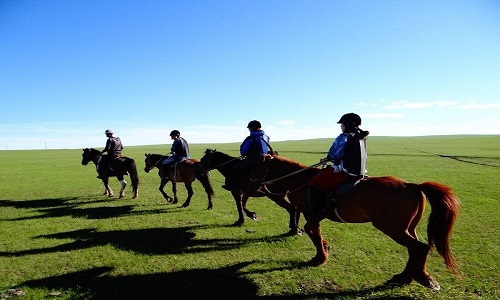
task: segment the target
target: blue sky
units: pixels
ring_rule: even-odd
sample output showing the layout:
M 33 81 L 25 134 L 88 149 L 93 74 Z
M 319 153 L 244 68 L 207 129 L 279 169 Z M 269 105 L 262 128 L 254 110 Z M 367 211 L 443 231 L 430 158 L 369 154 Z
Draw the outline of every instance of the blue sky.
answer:
M 344 112 L 357 112 L 363 119 L 362 127 L 374 136 L 409 136 L 455 134 L 500 134 L 500 2 L 495 0 L 413 1 L 263 1 L 257 0 L 219 1 L 128 1 L 0 0 L 0 150 L 103 147 L 105 143 L 104 129 L 113 129 L 126 145 L 172 144 L 167 133 L 176 128 L 191 143 L 214 143 L 242 141 L 248 133 L 245 125 L 252 119 L 259 119 L 272 141 L 335 137 L 341 132 L 336 122 Z

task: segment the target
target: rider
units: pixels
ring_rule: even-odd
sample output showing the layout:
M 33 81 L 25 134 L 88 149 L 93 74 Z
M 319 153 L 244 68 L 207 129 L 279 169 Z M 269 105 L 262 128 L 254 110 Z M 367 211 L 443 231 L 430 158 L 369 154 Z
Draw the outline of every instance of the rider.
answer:
M 170 152 L 170 154 L 162 163 L 163 174 L 167 174 L 167 171 L 170 165 L 176 162 L 182 161 L 182 160 L 190 158 L 189 151 L 189 147 L 187 142 L 184 138 L 180 137 L 180 133 L 177 129 L 170 132 L 170 136 L 173 141 Z
M 325 206 L 324 199 L 325 192 L 333 192 L 340 184 L 344 180 L 351 176 L 364 176 L 366 173 L 366 161 L 367 157 L 366 146 L 366 140 L 369 132 L 360 129 L 361 121 L 360 116 L 354 113 L 348 113 L 343 115 L 337 123 L 341 125 L 342 133 L 335 139 L 328 152 L 325 158 L 320 159 L 320 163 L 333 162 L 332 166 L 324 169 L 309 181 L 312 212 L 315 214 L 322 213 Z
M 110 129 L 106 129 L 105 133 L 108 139 L 107 139 L 105 147 L 101 152 L 101 156 L 97 164 L 97 169 L 98 173 L 107 169 L 107 168 L 113 159 L 121 156 L 121 152 L 123 148 L 122 142 L 119 137 L 115 137 L 113 131 Z
M 243 158 L 234 166 L 231 174 L 226 179 L 225 185 L 221 186 L 225 189 L 230 191 L 238 189 L 238 184 L 241 178 L 241 174 L 253 167 L 259 165 L 266 157 L 270 157 L 271 148 L 269 144 L 269 138 L 261 128 L 262 126 L 260 122 L 256 120 L 249 121 L 247 128 L 250 130 L 250 135 L 244 140 L 240 146 L 240 153 Z

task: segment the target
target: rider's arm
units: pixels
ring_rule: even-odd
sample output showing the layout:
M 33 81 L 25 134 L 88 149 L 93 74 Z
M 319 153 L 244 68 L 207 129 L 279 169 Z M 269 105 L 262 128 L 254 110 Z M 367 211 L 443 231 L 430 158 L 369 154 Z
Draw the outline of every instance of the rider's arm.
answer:
M 341 164 L 340 163 L 342 158 L 346 142 L 347 142 L 347 135 L 343 134 L 340 134 L 335 140 L 330 148 L 327 156 L 327 160 L 332 161 L 333 161 L 335 165 Z

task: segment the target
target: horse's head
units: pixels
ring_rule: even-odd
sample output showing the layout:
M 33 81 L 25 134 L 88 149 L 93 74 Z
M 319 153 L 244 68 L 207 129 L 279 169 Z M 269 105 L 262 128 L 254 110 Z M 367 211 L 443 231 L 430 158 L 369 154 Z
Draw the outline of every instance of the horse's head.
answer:
M 214 166 L 216 166 L 217 162 L 214 161 L 214 160 L 219 152 L 218 153 L 216 149 L 206 149 L 204 153 L 205 153 L 203 157 L 200 160 L 200 162 L 204 169 L 208 170 L 213 169 Z
M 100 151 L 93 148 L 86 148 L 84 150 L 83 148 L 82 159 L 81 165 L 86 165 L 90 162 L 92 161 L 100 155 L 101 153 Z
M 147 174 L 148 173 L 153 169 L 167 157 L 159 154 L 145 154 L 145 166 L 144 170 Z

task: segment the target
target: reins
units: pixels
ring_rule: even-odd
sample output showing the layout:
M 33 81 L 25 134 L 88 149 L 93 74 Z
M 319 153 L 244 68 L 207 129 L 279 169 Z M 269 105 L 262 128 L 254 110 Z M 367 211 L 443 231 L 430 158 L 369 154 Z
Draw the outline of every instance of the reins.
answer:
M 320 162 L 315 164 L 314 164 L 305 168 L 301 169 L 298 170 L 280 177 L 267 181 L 262 183 L 263 186 L 270 184 L 275 183 L 275 182 L 283 179 L 297 174 L 309 169 L 314 168 L 320 165 L 325 164 L 324 162 Z
M 165 159 L 166 158 L 162 157 L 157 161 L 156 162 L 152 167 L 148 169 L 148 172 L 155 168 L 156 166 L 157 168 L 157 164 L 161 161 Z
M 212 169 L 217 169 L 222 166 L 239 159 L 243 157 L 241 156 L 239 157 L 233 158 L 229 160 L 214 167 L 212 167 L 208 170 L 206 171 L 214 170 Z

